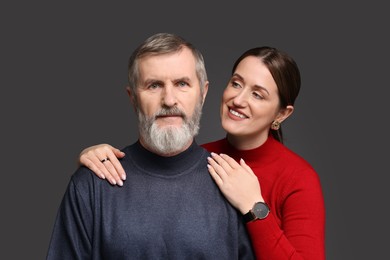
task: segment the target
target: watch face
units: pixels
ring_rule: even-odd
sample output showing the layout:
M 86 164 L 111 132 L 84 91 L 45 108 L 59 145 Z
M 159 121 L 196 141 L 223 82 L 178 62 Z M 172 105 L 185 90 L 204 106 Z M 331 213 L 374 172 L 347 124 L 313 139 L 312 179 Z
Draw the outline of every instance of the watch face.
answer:
M 259 202 L 255 204 L 252 210 L 253 214 L 259 219 L 263 219 L 267 217 L 269 213 L 269 209 L 267 205 L 265 203 Z

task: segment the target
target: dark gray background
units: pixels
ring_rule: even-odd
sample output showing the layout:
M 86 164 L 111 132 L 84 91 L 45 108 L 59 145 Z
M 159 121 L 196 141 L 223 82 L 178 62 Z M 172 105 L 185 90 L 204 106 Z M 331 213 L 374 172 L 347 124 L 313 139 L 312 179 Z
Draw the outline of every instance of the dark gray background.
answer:
M 326 239 L 327 259 L 390 259 L 389 247 L 388 174 L 388 157 L 389 135 L 387 97 L 389 85 L 389 70 L 388 9 L 372 0 L 369 5 L 339 1 L 320 3 L 293 1 L 276 4 L 271 1 L 238 1 L 216 5 L 209 1 L 163 1 L 136 3 L 130 1 L 23 1 L 1 4 L 1 83 L 1 171 L 3 179 L 1 193 L 1 259 L 44 259 L 56 213 L 70 176 L 76 168 L 76 158 L 81 150 L 90 145 L 106 142 L 121 148 L 136 140 L 135 119 L 125 91 L 127 75 L 127 60 L 132 50 L 145 38 L 157 32 L 170 32 L 177 33 L 193 43 L 203 52 L 211 84 L 204 111 L 198 143 L 202 143 L 224 137 L 224 133 L 219 125 L 219 105 L 221 93 L 228 80 L 233 62 L 246 49 L 257 46 L 270 45 L 285 51 L 295 58 L 301 70 L 303 81 L 295 112 L 284 125 L 286 145 L 308 160 L 317 171 L 321 179 L 325 198 L 327 218 Z

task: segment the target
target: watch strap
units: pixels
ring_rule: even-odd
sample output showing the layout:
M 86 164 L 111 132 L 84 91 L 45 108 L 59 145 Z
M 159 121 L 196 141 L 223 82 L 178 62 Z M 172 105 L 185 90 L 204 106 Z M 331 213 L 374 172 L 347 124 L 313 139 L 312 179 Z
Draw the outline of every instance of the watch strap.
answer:
M 245 223 L 251 222 L 252 221 L 256 219 L 254 218 L 256 218 L 252 212 L 252 210 L 249 211 L 249 212 L 243 215 L 243 219 Z

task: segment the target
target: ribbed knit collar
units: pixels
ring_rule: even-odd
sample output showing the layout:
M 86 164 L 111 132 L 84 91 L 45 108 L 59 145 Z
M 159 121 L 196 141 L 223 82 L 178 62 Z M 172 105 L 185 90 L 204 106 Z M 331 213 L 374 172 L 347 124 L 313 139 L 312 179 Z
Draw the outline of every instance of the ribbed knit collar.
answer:
M 200 159 L 206 151 L 202 148 L 194 141 L 187 150 L 177 155 L 168 157 L 161 156 L 149 151 L 142 146 L 138 140 L 136 143 L 128 147 L 129 150 L 124 153 L 129 153 L 130 159 L 135 166 L 141 170 L 153 175 L 164 176 L 172 176 L 180 174 L 184 174 L 192 170 L 196 166 L 200 163 Z M 204 163 L 206 167 L 206 160 L 204 160 Z
M 273 161 L 278 158 L 281 151 L 281 144 L 270 135 L 269 134 L 268 140 L 260 146 L 256 148 L 247 150 L 241 150 L 237 149 L 228 142 L 227 138 L 223 139 L 222 142 L 223 147 L 222 149 L 224 153 L 232 157 L 238 162 L 242 157 L 245 161 L 245 162 L 251 165 L 261 165 Z

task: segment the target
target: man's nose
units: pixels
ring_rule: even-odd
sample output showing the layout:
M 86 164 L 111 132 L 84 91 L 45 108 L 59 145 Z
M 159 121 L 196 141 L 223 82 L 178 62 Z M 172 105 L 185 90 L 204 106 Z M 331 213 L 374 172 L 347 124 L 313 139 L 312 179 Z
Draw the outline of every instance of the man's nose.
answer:
M 163 105 L 170 107 L 176 106 L 177 104 L 176 94 L 175 87 L 171 85 L 166 85 L 168 86 L 165 86 L 162 92 L 162 101 Z

